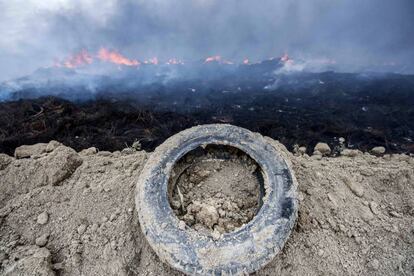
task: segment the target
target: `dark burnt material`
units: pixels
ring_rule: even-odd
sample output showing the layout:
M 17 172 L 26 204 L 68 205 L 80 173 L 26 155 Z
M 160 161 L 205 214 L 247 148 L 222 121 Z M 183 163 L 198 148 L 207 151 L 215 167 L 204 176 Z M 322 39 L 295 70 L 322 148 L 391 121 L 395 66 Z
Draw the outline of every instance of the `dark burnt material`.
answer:
M 140 140 L 144 150 L 152 150 L 170 136 L 193 125 L 212 123 L 228 123 L 246 128 L 281 141 L 290 149 L 296 144 L 307 146 L 310 154 L 317 141 L 327 142 L 335 150 L 340 136 L 345 138 L 347 147 L 366 151 L 375 146 L 383 146 L 391 153 L 414 153 L 414 76 L 388 75 L 374 78 L 353 74 L 328 73 L 304 74 L 278 77 L 272 90 L 264 89 L 265 84 L 270 82 L 262 80 L 243 82 L 243 78 L 237 79 L 228 79 L 212 82 L 197 81 L 177 83 L 172 86 L 150 86 L 147 91 L 119 91 L 114 89 L 102 92 L 93 100 L 76 103 L 49 97 L 32 100 L 21 100 L 12 102 L 0 103 L 0 152 L 11 154 L 18 145 L 45 142 L 54 139 L 78 150 L 93 146 L 103 150 L 120 150 L 130 145 L 136 140 Z

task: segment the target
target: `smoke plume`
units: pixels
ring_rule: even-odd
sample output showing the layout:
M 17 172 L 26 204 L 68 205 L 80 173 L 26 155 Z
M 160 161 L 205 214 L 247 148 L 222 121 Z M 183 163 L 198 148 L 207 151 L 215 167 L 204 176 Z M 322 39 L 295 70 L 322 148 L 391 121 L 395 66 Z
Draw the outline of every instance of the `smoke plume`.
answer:
M 106 1 L 90 0 L 70 0 L 54 1 L 16 0 L 0 2 L 1 15 L 0 20 L 0 80 L 6 80 L 27 74 L 38 68 L 52 65 L 66 60 L 70 64 L 89 63 L 92 58 L 87 53 L 99 53 L 98 58 L 127 65 L 138 65 L 139 61 L 171 61 L 204 60 L 208 57 L 220 57 L 224 60 L 241 63 L 247 60 L 251 62 L 282 55 L 286 53 L 295 60 L 303 60 L 307 64 L 313 60 L 333 60 L 337 70 L 348 71 L 371 70 L 383 70 L 405 73 L 414 73 L 414 2 L 410 0 L 313 0 L 264 0 L 259 2 L 246 0 L 156 0 L 146 1 L 110 0 Z M 84 54 L 67 59 L 76 53 Z

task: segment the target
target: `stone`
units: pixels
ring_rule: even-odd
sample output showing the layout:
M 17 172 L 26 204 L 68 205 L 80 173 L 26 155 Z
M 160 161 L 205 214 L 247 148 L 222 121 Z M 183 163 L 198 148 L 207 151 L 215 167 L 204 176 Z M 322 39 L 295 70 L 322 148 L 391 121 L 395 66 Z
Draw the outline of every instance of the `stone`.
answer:
M 369 208 L 370 208 L 373 214 L 378 215 L 380 214 L 380 210 L 378 208 L 378 204 L 376 202 L 372 201 L 369 204 Z
M 212 228 L 218 221 L 219 217 L 219 215 L 215 207 L 207 204 L 202 204 L 201 207 L 200 211 L 197 213 L 196 214 L 196 219 L 201 222 L 208 227 Z
M 16 148 L 15 151 L 14 155 L 16 159 L 29 158 L 33 156 L 37 156 L 42 154 L 46 152 L 47 144 L 45 143 L 37 143 L 39 144 L 29 145 L 24 145 Z
M 371 149 L 371 153 L 374 155 L 378 155 L 376 156 L 384 154 L 386 151 L 386 149 L 384 147 L 380 146 L 379 147 L 375 147 Z
M 348 178 L 344 178 L 344 181 L 345 183 L 348 187 L 356 196 L 361 197 L 363 196 L 364 192 L 364 191 L 363 187 L 359 184 L 355 182 Z
M 81 235 L 86 232 L 87 226 L 85 224 L 81 224 L 77 229 L 78 234 Z
M 79 155 L 84 156 L 88 156 L 93 155 L 97 153 L 97 149 L 94 147 L 90 147 L 90 148 L 82 150 L 80 153 L 79 151 Z
M 0 153 L 0 170 L 2 170 L 6 169 L 11 162 L 12 162 L 13 158 L 5 154 Z
M 303 155 L 304 154 L 306 153 L 307 148 L 305 147 L 299 147 L 298 150 L 299 153 Z
M 393 217 L 398 218 L 402 218 L 403 216 L 403 215 L 395 211 L 390 211 L 389 214 Z
M 345 150 L 341 151 L 341 155 L 343 156 L 350 157 L 356 157 L 359 153 L 359 151 L 358 150 L 348 149 L 343 149 Z
M 44 234 L 40 236 L 41 237 L 36 238 L 35 243 L 37 246 L 42 247 L 46 245 L 48 241 L 49 236 L 48 234 Z
M 49 142 L 46 147 L 45 151 L 49 153 L 53 151 L 60 146 L 62 146 L 62 144 L 60 142 L 53 140 Z
M 216 241 L 219 240 L 221 236 L 220 232 L 216 229 L 215 229 L 212 234 L 213 241 L 214 240 Z
M 37 219 L 37 223 L 41 225 L 45 225 L 48 222 L 49 216 L 47 212 L 42 212 L 42 213 L 38 215 Z
M 314 151 L 318 151 L 324 156 L 329 155 L 331 153 L 331 149 L 328 144 L 320 142 L 319 143 L 318 142 L 314 148 Z
M 49 166 L 45 168 L 43 173 L 45 174 L 47 184 L 52 185 L 59 185 L 63 181 L 72 175 L 72 173 L 84 162 L 77 152 L 72 149 L 64 146 L 60 146 L 47 156 L 48 160 L 46 160 L 48 164 L 53 164 L 53 166 Z
M 111 156 L 113 154 L 111 152 L 107 151 L 99 151 L 97 154 L 100 156 L 107 157 Z

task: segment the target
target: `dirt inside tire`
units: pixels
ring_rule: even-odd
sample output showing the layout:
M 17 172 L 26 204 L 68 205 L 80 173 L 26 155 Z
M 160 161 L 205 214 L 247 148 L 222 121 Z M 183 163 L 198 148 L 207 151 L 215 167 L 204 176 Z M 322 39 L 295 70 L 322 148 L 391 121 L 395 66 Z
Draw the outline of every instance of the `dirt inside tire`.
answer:
M 169 179 L 169 202 L 176 216 L 187 225 L 200 232 L 207 234 L 222 234 L 232 232 L 246 224 L 252 219 L 260 208 L 263 195 L 263 177 L 260 168 L 256 162 L 244 152 L 234 147 L 219 145 L 208 145 L 204 147 L 200 147 L 188 153 L 175 164 Z

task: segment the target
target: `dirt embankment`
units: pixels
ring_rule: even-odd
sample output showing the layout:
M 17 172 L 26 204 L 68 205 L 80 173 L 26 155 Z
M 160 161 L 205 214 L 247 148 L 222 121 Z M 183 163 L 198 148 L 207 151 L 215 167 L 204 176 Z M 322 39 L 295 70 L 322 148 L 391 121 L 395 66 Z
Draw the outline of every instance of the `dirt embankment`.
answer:
M 143 151 L 101 152 L 91 149 L 79 153 L 56 142 L 21 148 L 16 153 L 17 158 L 0 154 L 0 274 L 5 275 L 55 275 L 181 275 L 159 261 L 141 233 L 134 204 L 135 183 L 149 154 Z M 377 157 L 356 152 L 356 157 L 325 158 L 319 155 L 315 158 L 304 155 L 295 156 L 285 151 L 291 161 L 299 184 L 300 209 L 297 225 L 282 253 L 256 275 L 317 275 L 321 274 L 350 275 L 414 275 L 414 158 L 403 155 Z

